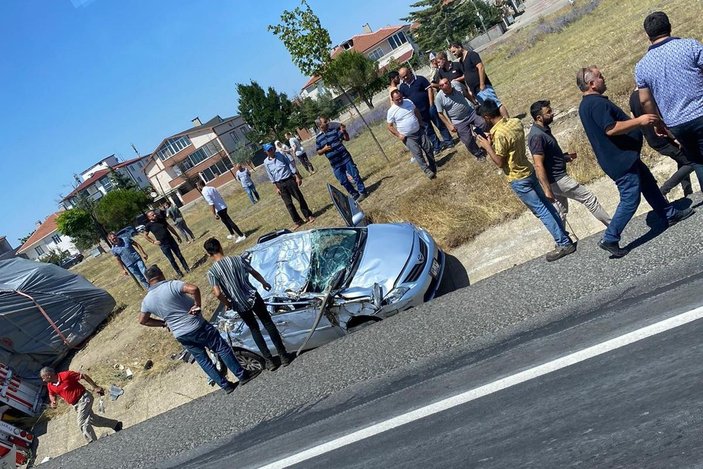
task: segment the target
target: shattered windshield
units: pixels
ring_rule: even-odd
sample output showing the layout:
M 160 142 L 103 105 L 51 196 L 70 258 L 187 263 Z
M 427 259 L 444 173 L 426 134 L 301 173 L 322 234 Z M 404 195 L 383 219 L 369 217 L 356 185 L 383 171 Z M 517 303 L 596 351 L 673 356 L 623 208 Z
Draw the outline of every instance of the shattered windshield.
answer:
M 286 296 L 288 292 L 306 292 L 319 293 L 323 291 L 339 271 L 352 268 L 356 258 L 355 254 L 359 248 L 360 231 L 355 229 L 341 228 L 337 229 L 324 229 L 282 236 L 264 244 L 255 246 L 248 252 L 251 265 L 273 286 L 270 292 L 263 291 L 258 282 L 252 281 L 264 298 L 272 296 Z
M 352 267 L 359 234 L 358 230 L 344 229 L 334 229 L 332 230 L 318 230 L 311 233 L 311 242 L 313 249 L 311 259 L 309 285 L 307 290 L 311 292 L 322 292 L 338 272 Z

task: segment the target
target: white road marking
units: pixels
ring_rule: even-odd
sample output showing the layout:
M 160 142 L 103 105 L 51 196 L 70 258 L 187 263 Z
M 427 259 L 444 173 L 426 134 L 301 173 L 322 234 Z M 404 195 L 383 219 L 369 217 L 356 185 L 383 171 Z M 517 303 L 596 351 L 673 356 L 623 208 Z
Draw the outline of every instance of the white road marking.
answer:
M 285 468 L 398 427 L 483 397 L 589 359 L 703 318 L 703 306 L 598 344 L 487 384 L 375 424 L 260 467 L 264 469 L 274 469 Z

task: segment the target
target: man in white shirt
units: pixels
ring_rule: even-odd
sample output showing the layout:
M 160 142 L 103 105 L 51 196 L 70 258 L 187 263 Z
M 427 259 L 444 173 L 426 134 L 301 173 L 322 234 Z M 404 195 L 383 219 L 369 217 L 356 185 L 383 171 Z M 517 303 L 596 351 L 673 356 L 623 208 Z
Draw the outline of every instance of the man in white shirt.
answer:
M 310 174 L 314 174 L 315 172 L 314 168 L 309 159 L 305 151 L 299 138 L 291 133 L 292 132 L 287 132 L 285 135 L 289 141 L 290 147 L 294 152 L 296 157 Z
M 235 238 L 234 233 L 238 235 L 235 240 L 235 244 L 244 241 L 246 237 L 236 224 L 232 220 L 227 213 L 227 206 L 218 190 L 213 187 L 205 185 L 203 181 L 198 181 L 196 185 L 205 200 L 211 208 L 213 214 L 216 220 L 221 220 L 230 233 L 227 237 L 229 240 Z
M 428 178 L 435 179 L 437 170 L 432 146 L 423 128 L 420 113 L 412 101 L 405 99 L 400 91 L 394 90 L 391 94 L 392 104 L 387 113 L 387 124 L 388 130 L 402 141 L 411 153 L 413 157 Z

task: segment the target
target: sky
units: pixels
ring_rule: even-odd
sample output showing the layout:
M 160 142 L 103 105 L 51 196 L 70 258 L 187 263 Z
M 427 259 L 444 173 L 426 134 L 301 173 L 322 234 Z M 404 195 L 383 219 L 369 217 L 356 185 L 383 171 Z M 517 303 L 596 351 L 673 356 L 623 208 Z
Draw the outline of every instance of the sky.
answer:
M 113 153 L 123 161 L 136 157 L 131 143 L 143 154 L 151 153 L 164 138 L 190 127 L 192 118 L 199 117 L 203 123 L 216 115 L 225 117 L 237 114 L 236 84 L 256 81 L 265 88 L 271 86 L 293 98 L 308 79 L 297 70 L 280 40 L 267 30 L 267 25 L 279 23 L 281 11 L 297 7 L 300 1 L 200 0 L 6 0 L 0 3 L 0 163 L 3 172 L 0 187 L 0 236 L 6 236 L 12 247 L 19 247 L 18 239 L 34 231 L 36 222 L 57 211 L 60 199 L 72 190 L 73 176 Z M 401 23 L 414 0 L 356 0 L 349 2 L 307 0 L 336 45 L 360 32 L 366 22 L 374 29 Z

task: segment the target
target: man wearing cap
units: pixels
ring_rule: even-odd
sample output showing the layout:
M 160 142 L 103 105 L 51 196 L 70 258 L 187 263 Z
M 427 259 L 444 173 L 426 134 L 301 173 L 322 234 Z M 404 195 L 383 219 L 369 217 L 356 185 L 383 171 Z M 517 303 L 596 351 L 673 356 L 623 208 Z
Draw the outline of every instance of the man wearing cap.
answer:
M 92 394 L 79 382 L 82 380 L 89 384 L 94 392 L 100 395 L 104 395 L 104 389 L 96 384 L 87 374 L 68 370 L 57 373 L 52 367 L 43 367 L 40 372 L 41 380 L 46 384 L 51 408 L 57 408 L 56 396 L 60 396 L 66 403 L 74 407 L 77 413 L 77 421 L 82 434 L 90 444 L 97 439 L 93 426 L 110 428 L 117 432 L 121 430 L 123 426 L 122 422 L 95 414 L 92 409 L 94 399 Z
M 316 149 L 318 155 L 324 155 L 329 161 L 335 176 L 338 181 L 358 203 L 367 197 L 366 189 L 358 170 L 350 154 L 343 144 L 343 141 L 349 141 L 349 136 L 344 125 L 340 124 L 336 127 L 331 127 L 329 119 L 325 116 L 320 116 L 315 121 L 317 126 L 320 130 L 316 137 Z M 349 176 L 354 181 L 356 188 L 350 183 Z
M 225 365 L 238 379 L 240 384 L 244 384 L 254 377 L 243 369 L 234 355 L 233 351 L 214 326 L 204 319 L 201 313 L 201 292 L 196 285 L 176 280 L 167 281 L 158 266 L 152 265 L 146 270 L 146 277 L 150 286 L 146 295 L 142 302 L 139 323 L 143 326 L 168 328 L 175 338 L 195 359 L 208 376 L 228 394 L 232 392 L 236 386 L 218 373 L 217 369 L 208 356 L 205 347 L 215 353 L 221 358 Z M 160 317 L 156 320 L 152 315 Z
M 301 226 L 305 223 L 298 213 L 292 199 L 295 198 L 299 203 L 301 212 L 308 222 L 313 222 L 315 219 L 312 212 L 309 208 L 299 187 L 303 183 L 295 167 L 286 156 L 279 152 L 277 152 L 272 144 L 268 143 L 263 145 L 263 149 L 267 156 L 263 163 L 267 174 L 270 180 L 274 184 L 277 193 L 281 196 L 290 215 L 297 228 Z

